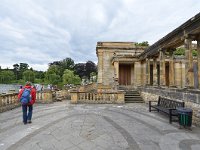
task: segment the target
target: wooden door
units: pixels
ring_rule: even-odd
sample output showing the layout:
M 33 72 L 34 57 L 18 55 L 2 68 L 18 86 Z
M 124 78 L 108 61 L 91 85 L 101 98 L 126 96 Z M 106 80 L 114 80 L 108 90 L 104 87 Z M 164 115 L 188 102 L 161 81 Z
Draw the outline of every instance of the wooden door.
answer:
M 122 65 L 123 64 L 119 65 L 119 85 L 131 85 L 131 65 L 126 65 L 124 64 Z

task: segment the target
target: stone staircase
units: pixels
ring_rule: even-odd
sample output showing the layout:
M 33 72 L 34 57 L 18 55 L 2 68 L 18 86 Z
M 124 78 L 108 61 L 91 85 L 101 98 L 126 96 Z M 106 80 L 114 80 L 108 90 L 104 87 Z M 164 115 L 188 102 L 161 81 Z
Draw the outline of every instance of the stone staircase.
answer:
M 144 103 L 143 99 L 142 98 L 137 90 L 130 90 L 128 91 L 124 91 L 126 92 L 125 97 L 125 103 Z

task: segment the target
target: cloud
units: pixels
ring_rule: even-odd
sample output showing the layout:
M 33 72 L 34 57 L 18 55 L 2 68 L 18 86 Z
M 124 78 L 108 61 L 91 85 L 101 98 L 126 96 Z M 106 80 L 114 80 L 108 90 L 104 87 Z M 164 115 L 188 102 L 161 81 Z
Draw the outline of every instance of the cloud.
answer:
M 11 67 L 14 63 L 26 62 L 35 69 L 42 70 L 46 70 L 48 63 L 69 57 L 77 62 L 85 62 L 89 60 L 97 62 L 96 52 L 95 48 L 98 41 L 134 41 L 138 42 L 145 41 L 149 41 L 151 44 L 168 33 L 199 12 L 200 5 L 200 1 L 194 0 L 162 0 L 164 1 L 154 0 L 149 1 L 145 0 L 77 0 L 69 1 L 71 0 L 1 0 L 0 11 L 0 66 L 5 67 Z

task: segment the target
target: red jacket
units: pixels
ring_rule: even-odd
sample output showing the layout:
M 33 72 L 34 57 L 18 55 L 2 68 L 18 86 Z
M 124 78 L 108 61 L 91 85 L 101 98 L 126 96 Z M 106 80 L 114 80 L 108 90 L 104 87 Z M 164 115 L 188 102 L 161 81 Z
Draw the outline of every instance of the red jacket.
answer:
M 29 105 L 33 105 L 35 103 L 36 97 L 36 92 L 35 88 L 32 88 L 31 93 L 31 101 L 27 104 Z M 19 91 L 18 97 L 18 99 L 19 101 L 24 90 L 24 88 L 30 89 L 32 87 L 30 86 L 24 86 L 20 92 Z

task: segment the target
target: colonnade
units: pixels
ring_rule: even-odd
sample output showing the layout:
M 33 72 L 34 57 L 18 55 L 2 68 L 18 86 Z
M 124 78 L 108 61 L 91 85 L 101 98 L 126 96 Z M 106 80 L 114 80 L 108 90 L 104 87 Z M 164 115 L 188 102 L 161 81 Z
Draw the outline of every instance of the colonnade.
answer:
M 146 58 L 146 85 L 149 85 L 158 86 L 158 80 L 159 82 L 159 86 L 166 86 L 173 87 L 177 86 L 175 81 L 177 80 L 181 81 L 181 87 L 184 88 L 195 88 L 194 86 L 194 82 L 198 82 L 198 88 L 200 88 L 200 37 L 199 37 L 195 39 L 187 38 L 184 39 L 185 57 L 183 61 L 178 62 L 179 64 L 180 65 L 175 65 L 178 63 L 175 63 L 174 54 L 175 48 L 164 48 L 160 49 L 159 53 L 160 54 L 155 56 Z M 197 80 L 194 81 L 194 62 L 192 54 L 192 43 L 193 39 L 197 41 L 197 57 L 198 75 Z M 153 74 L 150 73 L 150 65 L 154 66 L 153 67 Z M 152 75 L 153 75 L 153 81 L 152 83 L 150 82 L 151 78 Z M 168 58 L 166 58 L 166 52 L 168 52 Z M 166 73 L 166 66 L 168 66 L 168 70 Z M 158 69 L 159 71 L 159 77 L 158 74 Z

